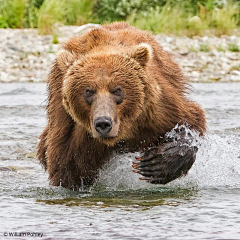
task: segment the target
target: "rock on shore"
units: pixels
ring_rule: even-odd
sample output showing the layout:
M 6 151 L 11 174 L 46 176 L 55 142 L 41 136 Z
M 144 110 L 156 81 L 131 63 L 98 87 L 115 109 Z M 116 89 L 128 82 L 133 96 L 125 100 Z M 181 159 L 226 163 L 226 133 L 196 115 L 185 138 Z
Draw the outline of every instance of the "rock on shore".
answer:
M 184 37 L 168 36 L 160 34 L 155 36 L 157 40 L 164 49 L 172 54 L 174 58 L 181 66 L 185 74 L 189 77 L 190 81 L 199 82 L 214 82 L 218 81 L 223 82 L 240 82 L 240 37 L 235 35 L 234 36 L 210 37 L 196 37 L 190 38 Z M 47 35 L 38 35 L 37 29 L 0 29 L 0 82 L 42 82 L 46 81 L 49 70 L 57 52 L 63 42 L 73 36 L 79 35 L 78 26 L 63 26 L 59 28 L 58 38 L 59 44 L 53 44 L 53 36 Z

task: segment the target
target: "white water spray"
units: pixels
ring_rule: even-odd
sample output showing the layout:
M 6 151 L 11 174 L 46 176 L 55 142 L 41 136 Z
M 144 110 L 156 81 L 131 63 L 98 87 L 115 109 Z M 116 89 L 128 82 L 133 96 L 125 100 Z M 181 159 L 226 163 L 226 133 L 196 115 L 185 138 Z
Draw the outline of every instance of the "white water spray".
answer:
M 195 187 L 202 188 L 206 187 L 229 186 L 240 186 L 240 137 L 232 136 L 221 137 L 215 134 L 207 134 L 203 139 L 199 138 L 197 144 L 199 148 L 196 160 L 189 172 L 186 176 L 165 185 L 154 185 L 139 179 L 140 175 L 132 172 L 132 161 L 137 157 L 139 157 L 143 154 L 137 153 L 132 153 L 115 156 L 104 167 L 100 172 L 99 177 L 96 184 L 103 184 L 109 190 L 132 189 L 162 187 L 160 186 L 173 187 Z

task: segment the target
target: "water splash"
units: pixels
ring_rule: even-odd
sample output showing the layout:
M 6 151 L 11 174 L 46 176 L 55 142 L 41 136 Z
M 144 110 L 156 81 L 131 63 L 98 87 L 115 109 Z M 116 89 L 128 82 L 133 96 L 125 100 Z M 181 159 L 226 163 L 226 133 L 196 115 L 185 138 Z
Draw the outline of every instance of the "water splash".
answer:
M 147 188 L 172 187 L 196 187 L 198 188 L 224 186 L 240 186 L 240 138 L 235 136 L 221 136 L 214 134 L 208 134 L 203 138 L 198 138 L 196 143 L 199 148 L 196 160 L 194 164 L 187 175 L 166 185 L 154 185 L 139 179 L 140 175 L 132 172 L 132 161 L 141 155 L 139 152 L 135 153 L 131 153 L 115 156 L 104 167 L 100 172 L 98 180 L 96 181 L 96 185 L 101 185 L 105 186 L 107 190 L 119 190 Z
M 192 130 L 190 128 L 188 124 L 186 123 L 180 125 L 178 124 L 170 131 L 166 133 L 165 138 L 172 141 L 177 141 L 183 138 L 186 140 L 188 140 L 188 143 L 192 145 L 190 146 L 198 146 L 199 141 L 201 141 L 201 138 L 199 137 L 200 133 L 198 131 Z
M 191 182 L 196 185 L 200 187 L 235 186 L 240 186 L 240 138 L 235 136 L 228 136 L 222 137 L 218 135 L 214 134 L 209 134 L 201 141 L 196 161 L 186 177 L 180 180 L 176 180 L 181 184 L 186 184 Z

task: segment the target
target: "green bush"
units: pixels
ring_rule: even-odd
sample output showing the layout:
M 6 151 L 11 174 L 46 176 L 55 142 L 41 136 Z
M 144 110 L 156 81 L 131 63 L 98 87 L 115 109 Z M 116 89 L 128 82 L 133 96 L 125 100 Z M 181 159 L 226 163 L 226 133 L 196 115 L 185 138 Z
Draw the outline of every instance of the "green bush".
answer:
M 126 20 L 129 15 L 134 11 L 136 13 L 141 12 L 141 11 L 150 9 L 151 7 L 162 6 L 166 4 L 166 0 L 129 0 L 131 1 L 125 0 L 120 1 L 118 0 L 97 0 L 97 1 L 93 8 L 94 15 L 99 21 L 100 22 L 104 22 L 119 21 Z
M 162 32 L 170 34 L 170 33 L 190 36 L 191 37 L 195 35 L 204 35 L 206 32 L 206 30 L 210 30 L 210 32 L 218 36 L 225 34 L 231 34 L 233 29 L 235 29 L 238 27 L 239 19 L 239 5 L 230 2 L 217 8 L 217 1 L 208 0 L 205 5 L 201 5 L 198 1 L 199 8 L 194 17 L 194 10 L 185 11 L 187 9 L 183 7 L 182 3 L 174 4 L 170 1 L 162 7 L 153 8 L 147 11 L 143 11 L 139 13 L 134 12 L 126 19 L 129 23 L 139 28 L 152 31 L 154 33 L 160 33 Z
M 0 14 L 0 28 L 8 28 L 7 20 L 4 15 Z
M 129 0 L 121 0 L 123 1 L 115 0 L 97 0 L 97 1 L 93 8 L 94 15 L 100 23 L 104 22 L 119 21 L 125 20 L 134 13 L 137 14 L 143 12 L 147 12 L 157 8 L 158 7 L 162 7 L 167 4 L 172 7 L 180 5 L 183 11 L 188 13 L 191 12 L 194 16 L 198 9 L 198 4 L 204 5 L 209 5 L 210 7 L 210 2 L 213 2 L 213 0 L 190 0 L 192 1 L 184 0 Z
M 67 1 L 65 0 L 66 8 L 65 16 L 64 18 L 64 22 L 65 24 L 76 25 L 82 25 L 94 20 L 91 18 L 92 13 L 92 9 L 95 2 L 96 1 L 90 0 L 92 1 L 86 0 L 69 0 Z
M 45 1 L 44 1 L 40 9 L 39 8 L 38 23 L 39 33 L 42 34 L 52 34 L 54 30 L 54 25 L 56 22 L 60 22 L 63 19 L 65 10 L 65 1 L 49 0 Z
M 38 27 L 40 29 L 40 33 L 46 34 L 50 34 L 53 32 L 54 24 L 58 22 L 65 24 L 77 25 L 81 25 L 87 23 L 91 20 L 91 16 L 93 5 L 96 0 L 32 0 L 0 0 L 0 28 L 34 28 Z
M 0 0 L 0 26 L 6 28 L 6 27 L 13 28 L 18 28 L 22 27 L 25 9 L 26 0 Z
M 239 19 L 239 7 L 237 4 L 229 3 L 224 6 L 225 7 L 220 8 L 216 8 L 206 14 L 205 21 L 208 25 L 209 30 L 211 28 L 215 35 L 231 34 L 233 29 L 235 29 L 238 27 Z
M 0 0 L 0 28 L 33 28 L 37 27 L 38 17 L 38 8 L 40 8 L 42 3 L 43 3 L 43 0 Z
M 25 14 L 23 23 L 23 27 L 28 28 L 36 28 L 38 25 L 38 15 L 39 9 L 41 6 L 43 2 L 43 0 L 35 1 L 37 0 L 28 0 L 25 6 Z
M 35 7 L 39 9 L 43 3 L 45 1 L 43 0 L 30 0 L 34 6 Z
M 171 7 L 170 5 L 166 4 L 166 5 L 162 7 L 158 7 L 147 12 L 141 12 L 140 14 L 134 13 L 128 18 L 128 22 L 133 25 L 139 28 L 152 31 L 154 33 L 158 33 L 162 32 L 169 33 L 173 33 L 177 34 L 180 31 L 185 28 L 186 29 L 187 28 L 188 20 L 185 16 L 184 18 L 185 13 L 181 8 L 177 7 Z
M 91 12 L 93 5 L 94 1 L 84 0 L 64 0 L 58 1 L 60 0 L 45 0 L 42 5 L 39 11 L 38 20 L 38 26 L 40 34 L 51 34 L 54 30 L 54 24 L 58 22 L 68 25 L 81 25 L 87 23 L 91 20 Z
M 205 34 L 207 30 L 216 35 L 231 34 L 232 30 L 238 27 L 240 22 L 239 15 L 240 10 L 239 6 L 240 0 L 234 0 L 235 4 L 230 0 L 226 2 L 226 0 L 130 0 L 38 0 L 0 0 L 0 28 L 38 28 L 40 33 L 45 34 L 54 34 L 54 27 L 55 23 L 59 22 L 66 25 L 81 25 L 90 22 L 101 23 L 125 20 L 142 29 L 150 30 L 155 33 L 164 32 L 191 36 L 196 35 L 201 35 Z

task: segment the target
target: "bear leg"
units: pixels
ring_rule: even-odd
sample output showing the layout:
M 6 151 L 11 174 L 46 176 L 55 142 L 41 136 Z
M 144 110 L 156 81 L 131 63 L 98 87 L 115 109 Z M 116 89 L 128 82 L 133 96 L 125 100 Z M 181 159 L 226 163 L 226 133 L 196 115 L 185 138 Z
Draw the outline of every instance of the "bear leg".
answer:
M 191 135 L 187 134 L 187 138 L 185 130 L 181 130 L 177 137 L 173 139 L 166 136 L 164 143 L 147 151 L 141 158 L 137 158 L 138 162 L 133 162 L 133 171 L 142 175 L 141 180 L 146 180 L 151 183 L 156 184 L 166 184 L 182 176 L 187 174 L 189 170 L 192 166 L 196 158 L 196 154 L 198 150 L 198 148 L 192 144 L 193 139 Z
M 44 168 L 46 171 L 47 169 L 47 165 L 46 154 L 47 148 L 46 143 L 48 132 L 48 127 L 46 127 L 44 131 L 39 138 L 40 138 L 40 143 L 39 141 L 37 155 L 39 159 L 41 164 Z

